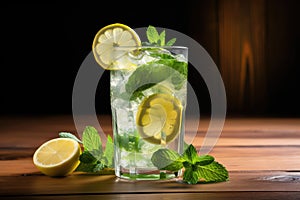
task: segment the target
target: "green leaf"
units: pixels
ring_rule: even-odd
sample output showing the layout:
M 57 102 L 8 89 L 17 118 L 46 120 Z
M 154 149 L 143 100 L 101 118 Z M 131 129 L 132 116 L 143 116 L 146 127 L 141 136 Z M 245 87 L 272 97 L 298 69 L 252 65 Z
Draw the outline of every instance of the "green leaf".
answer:
M 78 166 L 75 171 L 80 172 L 93 172 L 96 165 L 96 163 L 86 163 L 80 162 L 80 164 Z
M 80 143 L 82 143 L 76 136 L 71 133 L 67 132 L 60 132 L 59 135 L 60 138 L 69 138 L 74 140 Z
M 127 94 L 132 94 L 129 100 L 134 100 L 138 98 L 143 96 L 142 92 L 171 77 L 171 79 L 176 89 L 180 89 L 183 84 L 187 79 L 187 63 L 185 62 L 178 61 L 174 59 L 169 59 L 169 54 L 164 54 L 166 57 L 166 59 L 161 59 L 156 61 L 150 62 L 141 66 L 134 71 L 129 78 L 125 86 Z
M 176 42 L 176 38 L 173 38 L 166 43 L 165 41 L 166 35 L 165 29 L 159 34 L 156 28 L 155 27 L 150 25 L 147 29 L 146 33 L 149 43 L 145 42 L 141 43 L 146 46 L 156 45 L 161 46 L 171 46 Z
M 192 163 L 190 164 L 195 164 L 198 160 L 198 156 L 197 152 L 195 148 L 192 144 L 190 144 L 182 156 L 182 160 L 183 159 L 187 162 Z
M 107 168 L 106 167 L 104 164 L 103 164 L 99 162 L 93 163 L 86 163 L 80 162 L 80 164 L 78 166 L 75 171 L 80 172 L 78 171 L 83 172 L 93 173 L 101 171 Z
M 176 161 L 175 161 L 163 168 L 162 169 L 162 170 L 166 170 L 174 172 L 178 171 L 183 168 L 183 163 L 178 160 Z
M 159 36 L 159 44 L 160 46 L 164 46 L 165 44 L 165 35 L 166 37 L 165 29 L 164 32 L 163 30 Z
M 88 164 L 94 164 L 98 161 L 97 160 L 89 151 L 84 151 L 80 156 L 79 158 L 80 162 Z
M 159 52 L 155 51 L 156 52 L 151 52 L 150 54 L 152 57 L 164 59 L 175 59 L 173 55 Z
M 135 70 L 129 78 L 125 86 L 126 90 L 127 93 L 132 94 L 136 91 L 140 92 L 162 81 L 166 79 L 170 76 L 170 68 L 166 66 L 160 64 L 158 63 L 152 62 L 141 66 Z
M 111 138 L 109 134 L 107 138 L 105 150 L 103 155 L 104 155 L 105 160 L 104 164 L 108 167 L 113 167 L 114 153 L 114 146 L 112 138 Z
M 151 160 L 154 166 L 158 167 L 157 168 L 162 170 L 177 171 L 183 168 L 183 166 L 182 162 L 179 161 L 180 156 L 176 151 L 169 149 L 160 149 L 153 153 Z
M 130 100 L 141 99 L 143 97 L 144 97 L 143 91 L 145 91 L 145 90 L 150 88 L 154 86 L 155 85 L 157 84 L 151 83 L 143 85 L 134 91 L 130 98 Z
M 98 163 L 94 166 L 93 171 L 94 172 L 98 172 L 102 170 L 106 167 L 103 163 Z
M 200 166 L 208 165 L 214 161 L 215 160 L 213 156 L 207 155 L 200 155 L 202 156 L 198 156 L 196 163 L 196 165 L 202 165 Z
M 191 166 L 190 168 L 186 168 L 183 175 L 183 181 L 187 182 L 189 184 L 197 184 L 199 179 L 199 175 L 198 171 L 195 171 Z
M 217 182 L 227 181 L 229 177 L 228 172 L 225 167 L 221 164 L 215 161 L 211 163 L 212 164 L 202 166 L 198 165 L 197 166 L 197 170 L 196 170 L 200 179 L 200 181 L 204 183 Z
M 176 38 L 173 38 L 167 42 L 165 46 L 171 46 L 176 42 Z
M 140 137 L 137 132 L 133 132 L 135 133 L 130 133 L 122 135 L 117 135 L 118 147 L 127 150 L 125 151 L 136 152 L 140 152 L 141 150 L 141 146 L 143 145 L 144 141 L 145 140 L 141 140 Z
M 167 177 L 166 173 L 164 172 L 160 172 L 160 179 L 166 179 Z
M 150 43 L 155 43 L 155 44 L 157 43 L 159 39 L 159 35 L 155 27 L 150 25 L 147 29 L 146 34 L 148 39 Z
M 86 127 L 83 133 L 82 140 L 85 152 L 86 151 L 90 151 L 97 150 L 102 151 L 102 146 L 101 139 L 99 135 L 97 130 L 93 127 L 91 126 L 86 126 Z

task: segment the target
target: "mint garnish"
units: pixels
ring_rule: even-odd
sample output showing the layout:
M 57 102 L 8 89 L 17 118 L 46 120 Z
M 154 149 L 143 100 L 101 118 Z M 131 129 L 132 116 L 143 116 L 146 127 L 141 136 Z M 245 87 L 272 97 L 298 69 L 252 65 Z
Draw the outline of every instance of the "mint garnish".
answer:
M 106 143 L 106 145 L 103 156 L 103 162 L 106 166 L 111 167 L 113 167 L 114 163 L 114 144 L 112 138 L 108 135 Z
M 138 99 L 143 97 L 143 91 L 144 91 L 169 78 L 171 82 L 174 86 L 174 89 L 180 90 L 183 85 L 187 79 L 188 63 L 185 61 L 180 60 L 169 52 L 164 50 L 159 46 L 170 46 L 174 44 L 177 38 L 174 38 L 165 43 L 165 39 L 166 35 L 165 30 L 159 34 L 154 26 L 148 26 L 146 33 L 149 42 L 144 42 L 143 45 L 151 47 L 142 49 L 140 51 L 146 51 L 154 60 L 146 63 L 138 67 L 129 78 L 126 84 L 126 94 L 130 94 L 130 101 Z M 124 95 L 126 98 L 128 96 Z
M 167 42 L 165 46 L 171 46 L 176 42 L 176 38 L 173 38 Z
M 169 149 L 159 149 L 152 155 L 151 160 L 152 162 L 157 168 L 162 170 L 177 171 L 183 168 L 183 163 L 178 159 L 180 159 L 180 155 L 176 152 Z
M 94 127 L 88 126 L 87 126 L 84 131 L 82 137 L 82 141 L 84 146 L 84 150 L 87 151 L 99 151 L 99 153 L 102 153 L 102 145 L 101 140 L 99 136 L 98 132 Z
M 182 156 L 181 156 L 176 152 L 172 150 L 168 149 L 161 149 L 155 152 L 152 157 L 151 160 L 154 166 L 161 170 L 167 170 L 175 172 L 183 168 L 184 168 L 183 180 L 189 184 L 203 183 L 220 182 L 228 180 L 228 172 L 224 166 L 219 163 L 215 161 L 214 157 L 208 155 L 204 155 L 198 156 L 197 152 L 194 146 L 191 143 L 186 149 Z
M 164 55 L 159 55 L 161 58 L 158 60 L 153 61 L 145 64 L 136 69 L 129 78 L 125 86 L 126 90 L 126 93 L 131 94 L 130 100 L 134 100 L 143 96 L 142 92 L 169 78 L 176 89 L 179 90 L 183 85 L 187 79 L 188 63 L 176 60 L 172 55 L 165 54 L 165 57 L 161 57 Z M 151 54 L 151 56 L 155 56 L 158 57 L 158 54 Z M 141 86 L 138 89 L 137 86 Z
M 209 155 L 198 155 L 195 147 L 191 144 L 189 145 L 185 144 L 185 152 L 180 156 L 176 151 L 168 149 L 159 149 L 152 155 L 151 160 L 154 166 L 161 170 L 173 171 L 175 174 L 179 169 L 184 169 L 183 177 L 183 181 L 189 184 L 204 183 L 220 182 L 228 180 L 228 172 L 223 165 L 215 161 L 214 157 Z M 87 126 L 83 133 L 82 142 L 77 137 L 70 133 L 64 132 L 59 133 L 60 137 L 75 139 L 78 142 L 83 144 L 84 150 L 79 159 L 80 163 L 75 171 L 102 174 L 114 174 L 113 166 L 114 148 L 114 144 L 112 138 L 108 135 L 105 149 L 102 148 L 102 142 L 97 130 L 93 127 Z M 133 150 L 137 152 L 140 151 L 140 138 L 135 136 L 130 137 L 120 136 L 119 144 L 120 148 L 132 151 Z M 160 177 L 164 177 L 163 173 Z
M 118 143 L 118 147 L 127 150 L 125 151 L 134 152 L 141 152 L 141 148 L 144 143 L 144 140 L 142 140 L 137 132 L 133 132 L 135 133 L 130 133 L 122 135 L 117 135 L 118 139 L 117 138 Z
M 88 172 L 103 174 L 114 174 L 114 171 L 110 169 L 113 168 L 114 146 L 112 138 L 108 135 L 105 149 L 103 149 L 101 139 L 97 131 L 94 127 L 90 126 L 86 126 L 83 132 L 82 141 L 80 141 L 77 137 L 70 133 L 63 132 L 59 133 L 59 137 L 70 138 L 75 140 L 78 142 L 83 144 L 84 151 L 80 156 L 79 161 L 80 159 L 80 163 L 75 171 Z
M 146 43 L 143 44 L 145 45 L 149 44 L 147 45 L 160 46 L 171 46 L 176 42 L 176 38 L 173 38 L 166 43 L 165 44 L 165 40 L 166 34 L 164 29 L 160 34 L 159 34 L 155 27 L 150 25 L 147 29 L 146 33 L 147 37 L 148 40 L 150 44 Z
M 76 136 L 71 133 L 67 132 L 60 132 L 59 135 L 59 137 L 64 138 L 69 138 L 74 140 L 80 143 L 82 143 Z

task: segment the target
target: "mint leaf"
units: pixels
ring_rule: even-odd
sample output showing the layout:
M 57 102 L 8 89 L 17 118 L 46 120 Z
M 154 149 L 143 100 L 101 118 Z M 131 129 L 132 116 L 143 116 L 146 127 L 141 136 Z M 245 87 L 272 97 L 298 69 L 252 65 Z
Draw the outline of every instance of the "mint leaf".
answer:
M 140 139 L 140 137 L 136 131 L 133 136 L 132 134 L 117 135 L 118 147 L 127 150 L 125 151 L 136 152 L 141 152 L 141 146 L 143 145 L 144 141 Z
M 166 79 L 170 76 L 170 68 L 164 65 L 155 62 L 151 62 L 141 66 L 135 70 L 129 78 L 125 86 L 126 90 L 127 93 L 132 94 L 134 95 L 130 97 L 132 101 L 133 100 L 132 98 L 137 96 L 139 95 L 134 94 L 135 91 L 139 93 Z M 138 88 L 136 87 L 139 86 Z
M 94 166 L 93 171 L 94 172 L 98 172 L 102 170 L 106 167 L 105 165 L 101 163 L 98 163 Z
M 108 168 L 105 166 L 99 163 L 94 164 L 88 163 L 90 164 L 84 163 L 80 163 L 78 167 L 77 167 L 75 171 L 80 172 L 92 173 L 96 173 L 100 175 L 114 175 L 115 173 L 114 169 L 112 168 Z
M 175 151 L 168 149 L 159 149 L 152 155 L 151 160 L 154 166 L 155 166 L 159 169 L 164 170 L 174 171 L 174 172 L 179 170 L 183 168 L 183 166 L 182 162 L 179 161 L 180 155 Z
M 198 156 L 197 152 L 195 148 L 192 144 L 189 145 L 185 144 L 185 151 L 181 157 L 176 151 L 168 149 L 160 149 L 155 152 L 152 156 L 151 160 L 154 166 L 162 170 L 177 171 L 183 168 L 185 168 L 183 175 L 183 180 L 189 184 L 195 184 L 199 182 L 204 183 L 216 182 L 220 182 L 228 180 L 228 172 L 224 166 L 215 161 L 214 157 L 209 155 L 204 155 Z
M 96 165 L 95 163 L 86 163 L 80 162 L 80 163 L 76 169 L 75 171 L 80 172 L 93 172 Z
M 79 159 L 80 163 L 78 167 L 77 167 L 75 171 L 88 172 L 93 173 L 97 172 L 100 174 L 105 174 L 109 173 L 110 175 L 114 170 L 110 168 L 113 167 L 114 146 L 112 138 L 108 136 L 106 144 L 105 151 L 103 152 L 101 139 L 99 135 L 97 130 L 94 127 L 90 126 L 86 126 L 83 133 L 82 140 L 83 145 L 84 149 L 83 153 L 80 155 Z M 62 137 L 69 137 L 73 138 L 71 134 L 70 134 L 63 133 L 59 135 Z M 105 169 L 110 169 L 108 170 L 104 172 Z
M 163 30 L 159 36 L 159 43 L 158 41 L 159 46 L 164 46 L 165 44 L 165 39 L 166 35 L 165 30 L 164 31 Z
M 150 25 L 147 29 L 146 34 L 149 41 L 151 43 L 157 44 L 157 43 L 160 38 L 158 33 L 155 27 Z
M 86 151 L 90 151 L 97 150 L 102 151 L 102 146 L 101 139 L 99 135 L 97 130 L 94 127 L 90 126 L 86 126 L 83 133 L 82 140 L 85 152 Z
M 84 151 L 80 156 L 79 158 L 80 162 L 88 164 L 93 164 L 97 162 L 97 159 L 88 151 Z
M 178 161 L 175 161 L 163 168 L 161 169 L 163 170 L 167 170 L 173 172 L 179 171 L 179 170 L 183 168 L 183 166 L 182 162 L 181 162 L 177 160 Z
M 199 179 L 200 177 L 200 182 L 208 183 L 211 182 L 218 182 L 227 181 L 229 177 L 228 172 L 225 167 L 221 164 L 215 161 L 211 163 L 212 164 L 202 166 L 198 165 L 197 166 L 197 171 Z
M 144 97 L 143 91 L 144 91 L 154 86 L 155 85 L 157 84 L 154 83 L 150 83 L 143 85 L 134 91 L 130 98 L 130 100 L 134 100 L 140 98 L 140 100 L 143 96 Z
M 80 143 L 82 143 L 76 136 L 71 133 L 67 132 L 60 132 L 59 135 L 60 138 L 69 138 L 74 140 Z
M 157 63 L 165 65 L 169 67 L 170 67 L 178 72 L 182 75 L 185 79 L 187 78 L 188 68 L 188 64 L 185 62 L 179 61 L 175 59 L 165 59 L 167 58 L 159 60 L 158 59 Z
M 143 96 L 142 92 L 167 79 L 171 78 L 172 83 L 175 85 L 175 89 L 180 89 L 185 81 L 187 80 L 187 66 L 188 66 L 186 62 L 182 62 L 175 59 L 169 59 L 170 55 L 166 54 L 162 54 L 161 56 L 165 55 L 167 57 L 156 61 L 150 62 L 141 66 L 134 71 L 129 78 L 125 86 L 126 92 L 131 95 L 130 100 L 134 100 L 138 98 Z M 153 54 L 156 56 L 157 54 Z
M 176 38 L 173 38 L 167 42 L 165 46 L 171 46 L 176 42 Z
M 202 156 L 198 156 L 196 163 L 196 165 L 205 166 L 203 165 L 208 165 L 214 161 L 215 160 L 213 156 L 207 155 L 200 155 Z
M 112 138 L 108 134 L 105 150 L 103 156 L 104 154 L 104 161 L 105 159 L 104 164 L 108 167 L 113 167 L 114 153 L 114 146 Z
M 147 42 L 143 42 L 143 45 L 149 46 L 153 45 L 158 46 L 171 46 L 176 42 L 176 38 L 173 38 L 166 43 L 165 42 L 166 33 L 164 29 L 160 34 L 159 34 L 155 27 L 150 25 L 147 29 L 146 33 L 149 43 Z
M 186 168 L 183 175 L 183 181 L 187 182 L 189 184 L 197 184 L 199 179 L 200 175 L 197 170 L 196 170 L 191 167 L 190 168 Z
M 166 59 L 175 59 L 175 57 L 173 55 L 165 53 L 163 53 L 156 51 L 154 51 L 150 53 L 151 56 L 155 58 Z
M 198 160 L 198 156 L 197 152 L 195 148 L 191 143 L 185 151 L 182 157 L 182 159 L 191 164 L 195 164 Z

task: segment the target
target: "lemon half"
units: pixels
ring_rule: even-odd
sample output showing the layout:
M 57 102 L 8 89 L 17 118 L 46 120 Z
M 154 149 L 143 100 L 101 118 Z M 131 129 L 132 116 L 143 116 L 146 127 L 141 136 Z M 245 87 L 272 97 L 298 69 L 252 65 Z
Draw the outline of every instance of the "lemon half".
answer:
M 33 162 L 36 167 L 44 174 L 50 176 L 65 176 L 71 173 L 76 169 L 79 164 L 79 157 L 81 153 L 81 149 L 79 144 L 75 140 L 67 138 L 57 138 L 48 141 L 41 145 L 35 152 L 33 156 Z
M 131 47 L 141 46 L 141 41 L 139 37 L 135 31 L 128 26 L 120 23 L 116 23 L 114 24 L 108 25 L 100 29 L 96 35 L 95 35 L 92 47 L 94 56 L 97 63 L 102 67 L 107 70 L 116 70 L 125 68 L 129 68 L 132 66 L 116 64 L 115 61 L 124 55 L 124 51 L 120 51 L 116 52 L 113 47 Z
M 166 144 L 172 141 L 177 137 L 179 133 L 181 128 L 182 110 L 182 106 L 180 100 L 173 96 L 168 94 L 158 93 L 145 98 L 139 106 L 136 117 L 137 128 L 139 133 L 144 140 L 150 143 L 157 144 Z

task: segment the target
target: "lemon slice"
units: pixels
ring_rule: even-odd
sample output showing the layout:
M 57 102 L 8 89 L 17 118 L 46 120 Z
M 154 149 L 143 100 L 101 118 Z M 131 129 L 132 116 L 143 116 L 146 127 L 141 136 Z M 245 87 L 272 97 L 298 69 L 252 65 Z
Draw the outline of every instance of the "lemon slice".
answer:
M 76 169 L 79 164 L 79 157 L 81 153 L 81 149 L 79 144 L 75 140 L 67 138 L 57 138 L 48 141 L 41 145 L 35 152 L 33 156 L 33 163 L 40 171 L 46 175 L 51 176 L 65 176 L 71 173 Z
M 92 47 L 95 59 L 100 66 L 107 70 L 116 70 L 121 69 L 132 68 L 131 64 L 127 57 L 122 56 L 130 49 L 122 49 L 115 51 L 114 47 L 131 47 L 141 46 L 141 42 L 139 37 L 135 31 L 129 27 L 123 24 L 116 23 L 114 24 L 108 25 L 99 30 L 97 34 L 95 35 Z M 122 63 L 116 63 L 116 61 L 121 58 L 122 58 Z
M 150 143 L 157 144 L 166 144 L 174 140 L 178 135 L 180 131 L 181 127 L 182 110 L 182 106 L 180 100 L 171 95 L 167 94 L 158 93 L 150 96 L 143 100 L 141 104 L 139 105 L 136 117 L 137 128 L 139 133 L 144 140 Z

